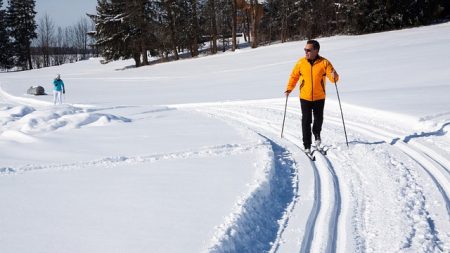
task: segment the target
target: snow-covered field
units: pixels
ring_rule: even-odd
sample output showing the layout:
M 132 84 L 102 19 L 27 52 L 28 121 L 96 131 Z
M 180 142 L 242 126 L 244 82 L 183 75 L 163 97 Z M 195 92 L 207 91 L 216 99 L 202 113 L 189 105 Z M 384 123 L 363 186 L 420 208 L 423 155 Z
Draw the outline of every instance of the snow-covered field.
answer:
M 282 94 L 294 63 L 303 53 L 304 42 L 293 42 L 138 68 L 132 68 L 133 61 L 120 61 L 101 66 L 99 59 L 32 71 L 0 74 L 0 253 L 35 252 L 337 252 L 450 252 L 450 99 L 450 23 L 438 25 L 362 36 L 339 36 L 321 39 L 321 54 L 332 62 L 341 76 L 338 84 L 349 142 L 347 149 L 335 88 L 328 84 L 322 139 L 328 149 L 328 156 L 317 154 L 314 163 L 302 153 L 298 90 L 289 97 L 284 138 L 280 138 L 285 99 Z M 24 94 L 29 86 L 42 85 L 51 94 L 51 81 L 60 72 L 67 91 L 64 105 L 53 106 L 51 95 L 35 97 Z

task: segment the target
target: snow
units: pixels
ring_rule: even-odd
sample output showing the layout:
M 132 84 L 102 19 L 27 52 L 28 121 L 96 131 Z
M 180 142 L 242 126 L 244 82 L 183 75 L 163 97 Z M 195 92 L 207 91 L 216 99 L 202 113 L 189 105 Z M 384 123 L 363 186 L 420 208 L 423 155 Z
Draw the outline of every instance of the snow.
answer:
M 320 39 L 322 55 L 331 61 L 342 78 L 338 83 L 349 143 L 347 149 L 335 87 L 328 83 L 322 139 L 328 150 L 327 157 L 316 153 L 316 162 L 310 161 L 302 151 L 298 89 L 289 97 L 283 138 L 280 138 L 285 99 L 283 93 L 291 69 L 303 52 L 304 41 L 279 44 L 253 49 L 247 48 L 211 56 L 134 68 L 132 59 L 102 65 L 98 59 L 31 71 L 0 73 L 0 203 L 0 252 L 19 252 L 450 252 L 450 139 L 447 133 L 450 125 L 449 79 L 450 51 L 450 23 L 438 25 L 359 36 L 338 36 Z M 52 105 L 51 82 L 59 72 L 66 85 L 65 102 L 61 105 Z M 27 87 L 42 85 L 50 95 L 42 96 L 26 95 Z

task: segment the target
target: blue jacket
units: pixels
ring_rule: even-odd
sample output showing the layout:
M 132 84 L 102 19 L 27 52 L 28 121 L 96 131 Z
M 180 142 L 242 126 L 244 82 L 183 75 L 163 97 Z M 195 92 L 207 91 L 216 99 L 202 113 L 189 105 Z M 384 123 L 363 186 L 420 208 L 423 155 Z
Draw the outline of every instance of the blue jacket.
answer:
M 63 91 L 65 90 L 64 86 L 64 82 L 60 79 L 55 79 L 53 83 L 54 85 L 54 90 L 57 91 Z

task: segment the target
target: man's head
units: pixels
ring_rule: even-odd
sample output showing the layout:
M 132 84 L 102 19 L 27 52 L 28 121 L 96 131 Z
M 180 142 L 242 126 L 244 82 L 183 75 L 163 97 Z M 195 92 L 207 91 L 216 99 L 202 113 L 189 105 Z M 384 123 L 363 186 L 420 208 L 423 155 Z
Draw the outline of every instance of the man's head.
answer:
M 320 49 L 320 45 L 318 41 L 314 40 L 308 40 L 306 44 L 304 49 L 305 51 L 305 57 L 309 60 L 313 60 L 317 58 Z
M 57 74 L 56 79 L 60 79 L 60 74 Z

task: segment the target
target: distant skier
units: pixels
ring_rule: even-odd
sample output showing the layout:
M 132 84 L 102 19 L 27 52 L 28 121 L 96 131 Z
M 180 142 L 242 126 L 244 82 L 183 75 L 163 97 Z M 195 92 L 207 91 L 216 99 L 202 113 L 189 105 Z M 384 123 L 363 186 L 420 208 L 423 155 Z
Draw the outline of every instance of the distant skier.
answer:
M 339 76 L 329 61 L 319 55 L 320 45 L 318 41 L 314 40 L 308 40 L 304 49 L 306 56 L 298 60 L 293 69 L 290 76 L 285 93 L 287 97 L 295 87 L 298 81 L 300 80 L 300 99 L 302 115 L 302 126 L 303 144 L 306 152 L 311 154 L 311 146 L 312 142 L 311 131 L 312 115 L 314 115 L 314 121 L 312 129 L 312 133 L 314 134 L 316 147 L 319 148 L 321 143 L 321 137 L 320 135 L 322 127 L 325 101 L 325 88 L 326 76 L 332 82 L 338 81 Z
M 53 91 L 54 97 L 54 103 L 56 106 L 57 102 L 58 104 L 62 104 L 62 94 L 65 94 L 65 89 L 63 80 L 61 78 L 60 74 L 57 74 L 57 76 L 54 80 L 53 83 L 54 87 Z

